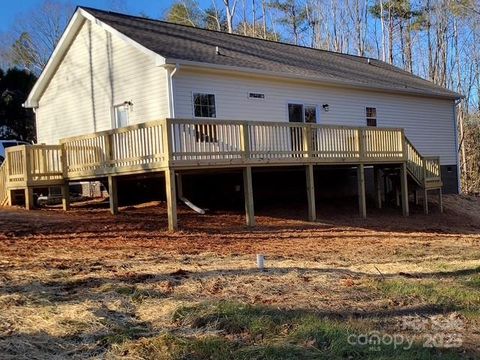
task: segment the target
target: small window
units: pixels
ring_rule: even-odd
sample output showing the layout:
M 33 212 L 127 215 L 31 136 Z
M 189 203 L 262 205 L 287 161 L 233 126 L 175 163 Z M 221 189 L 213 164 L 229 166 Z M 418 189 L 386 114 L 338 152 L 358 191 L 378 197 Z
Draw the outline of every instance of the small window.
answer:
M 198 93 L 193 93 L 194 107 L 194 117 L 212 118 L 216 118 L 215 96 L 214 94 Z
M 316 123 L 317 121 L 317 107 L 314 105 L 305 105 L 304 108 L 304 117 L 305 123 Z
M 377 112 L 376 108 L 372 107 L 366 107 L 366 118 L 367 126 L 377 127 Z
M 265 94 L 261 93 L 257 93 L 251 92 L 248 95 L 249 99 L 264 100 L 265 98 Z
M 124 104 L 114 106 L 115 124 L 116 128 L 120 128 L 123 127 L 128 126 L 129 122 L 129 115 L 128 108 L 129 107 Z

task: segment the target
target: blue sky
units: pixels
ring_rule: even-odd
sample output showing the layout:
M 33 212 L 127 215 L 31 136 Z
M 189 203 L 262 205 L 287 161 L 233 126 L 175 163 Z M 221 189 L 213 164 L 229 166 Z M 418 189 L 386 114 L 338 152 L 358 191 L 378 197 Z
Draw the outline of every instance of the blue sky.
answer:
M 107 10 L 111 10 L 130 13 L 136 15 L 140 13 L 144 13 L 153 18 L 159 18 L 174 0 L 80 0 L 76 1 L 62 0 L 58 0 L 63 2 L 75 5 L 83 5 Z M 0 0 L 0 32 L 8 30 L 13 23 L 15 17 L 39 5 L 44 0 Z M 199 1 L 202 3 L 206 1 Z

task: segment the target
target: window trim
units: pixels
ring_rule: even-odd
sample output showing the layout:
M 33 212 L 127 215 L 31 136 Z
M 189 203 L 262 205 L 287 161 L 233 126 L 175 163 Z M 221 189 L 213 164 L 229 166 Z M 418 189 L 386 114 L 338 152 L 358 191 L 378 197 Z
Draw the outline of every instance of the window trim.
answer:
M 378 108 L 375 106 L 371 105 L 367 105 L 364 109 L 365 119 L 365 125 L 369 127 L 378 127 Z M 370 109 L 368 108 L 375 109 L 375 117 L 368 117 L 367 114 L 367 109 Z M 372 120 L 374 119 L 375 121 L 375 125 L 368 125 L 368 120 Z
M 320 118 L 319 105 L 315 103 L 302 101 L 294 100 L 288 100 L 285 105 L 286 111 L 286 121 L 290 123 L 289 114 L 289 105 L 302 105 L 302 123 L 306 124 L 305 119 L 305 107 L 308 106 L 315 107 L 315 122 L 313 123 L 308 123 L 311 124 L 319 124 L 320 122 Z
M 217 119 L 218 117 L 218 112 L 217 95 L 215 91 L 209 90 L 192 90 L 191 93 L 191 105 L 192 117 L 195 119 Z M 199 117 L 195 116 L 195 94 L 201 94 L 214 95 L 215 103 L 215 117 Z

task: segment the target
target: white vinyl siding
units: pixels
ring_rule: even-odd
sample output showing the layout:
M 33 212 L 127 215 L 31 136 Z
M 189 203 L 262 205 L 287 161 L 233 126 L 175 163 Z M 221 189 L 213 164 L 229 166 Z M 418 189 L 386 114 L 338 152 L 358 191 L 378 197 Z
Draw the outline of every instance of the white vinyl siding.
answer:
M 164 68 L 156 66 L 154 60 L 136 48 L 87 20 L 78 33 L 39 101 L 39 107 L 36 113 L 38 143 L 57 144 L 60 138 L 111 129 L 114 125 L 114 106 L 130 100 L 133 104 L 128 116 L 130 124 L 165 118 L 168 114 L 167 72 Z
M 216 94 L 216 118 L 221 119 L 271 121 L 288 121 L 288 103 L 317 104 L 319 124 L 327 124 L 365 126 L 365 109 L 374 103 L 377 110 L 377 127 L 397 127 L 404 128 L 407 136 L 422 154 L 440 156 L 442 164 L 456 164 L 453 100 L 446 100 L 404 95 L 383 93 L 365 90 L 330 87 L 284 80 L 232 74 L 181 69 L 174 76 L 174 89 L 175 113 L 177 118 L 193 118 L 192 109 L 192 91 L 207 86 L 211 92 Z M 251 89 L 261 89 L 265 96 L 264 100 L 257 102 L 251 100 L 243 94 L 251 92 Z M 329 111 L 325 112 L 323 108 L 324 103 L 329 105 Z

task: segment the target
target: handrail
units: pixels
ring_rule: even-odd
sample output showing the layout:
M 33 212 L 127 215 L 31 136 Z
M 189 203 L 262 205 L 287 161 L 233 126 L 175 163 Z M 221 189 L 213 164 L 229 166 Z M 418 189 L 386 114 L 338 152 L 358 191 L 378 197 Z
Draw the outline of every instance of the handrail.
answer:
M 422 156 L 412 143 L 405 136 L 405 141 L 407 149 L 407 167 L 410 172 L 413 176 L 421 185 L 425 187 L 429 183 L 441 183 L 441 173 L 440 158 L 437 156 Z
M 353 164 L 363 163 L 369 164 L 406 162 L 410 173 L 419 183 L 424 184 L 428 181 L 440 181 L 440 164 L 438 158 L 423 157 L 405 136 L 403 129 L 281 122 L 207 119 L 162 119 L 104 131 L 61 139 L 59 145 L 16 146 L 6 150 L 6 181 L 7 185 L 24 186 L 68 179 L 78 179 L 119 174 L 136 173 L 154 170 L 161 170 L 167 167 L 190 168 L 200 166 L 223 166 L 269 164 L 336 163 Z

